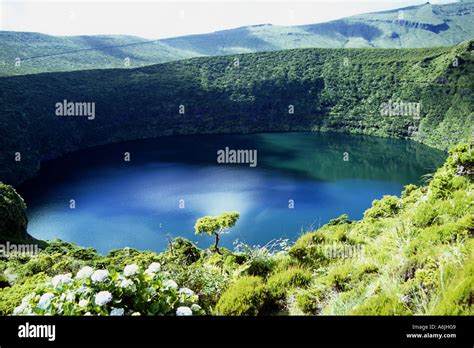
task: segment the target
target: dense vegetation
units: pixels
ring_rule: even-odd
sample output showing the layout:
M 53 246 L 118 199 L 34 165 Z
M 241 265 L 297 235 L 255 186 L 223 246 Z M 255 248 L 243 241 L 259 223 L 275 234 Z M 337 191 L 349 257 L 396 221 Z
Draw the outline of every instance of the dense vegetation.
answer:
M 0 104 L 2 108 L 0 119 L 0 180 L 15 185 L 34 175 L 41 161 L 78 149 L 105 143 L 178 134 L 237 133 L 301 130 L 353 132 L 380 136 L 411 137 L 435 147 L 443 149 L 468 137 L 473 111 L 473 41 L 456 47 L 399 50 L 391 49 L 302 49 L 208 58 L 198 58 L 135 69 L 96 70 L 62 73 L 52 73 L 0 78 Z M 89 120 L 85 117 L 60 117 L 55 114 L 55 104 L 65 101 L 95 103 L 95 119 Z M 381 115 L 381 105 L 398 102 L 420 104 L 419 119 L 413 115 Z
M 0 284 L 0 314 L 27 313 L 82 314 L 93 309 L 95 314 L 181 314 L 258 315 L 272 314 L 373 315 L 406 315 L 425 314 L 448 315 L 474 315 L 474 207 L 472 198 L 474 193 L 474 152 L 465 144 L 453 149 L 444 165 L 433 176 L 427 186 L 407 185 L 401 197 L 387 196 L 375 201 L 360 221 L 350 221 L 346 215 L 334 219 L 318 230 L 303 235 L 291 246 L 285 241 L 276 241 L 264 247 L 251 247 L 240 244 L 232 251 L 220 248 L 221 253 L 199 249 L 187 240 L 177 238 L 162 253 L 142 252 L 127 248 L 112 251 L 104 257 L 94 250 L 59 241 L 52 242 L 37 256 L 11 256 L 0 260 L 0 271 L 3 275 Z M 160 297 L 152 297 L 155 312 L 151 313 L 137 301 L 125 294 L 127 310 L 122 311 L 113 300 L 121 290 L 116 284 L 125 280 L 146 298 L 160 290 Z M 176 284 L 163 282 L 163 278 L 172 278 Z M 151 282 L 151 295 L 145 291 Z M 100 308 L 89 305 L 93 300 Z M 161 307 L 166 302 L 174 305 Z M 105 289 L 109 294 L 99 293 Z
M 18 75 L 45 72 L 98 69 L 125 68 L 126 64 L 132 68 L 192 57 L 209 56 L 315 47 L 330 48 L 413 48 L 455 45 L 474 37 L 474 2 L 465 0 L 461 2 L 446 4 L 425 4 L 386 11 L 353 16 L 329 22 L 297 26 L 279 26 L 267 24 L 248 26 L 206 34 L 192 35 L 160 40 L 148 40 L 138 37 L 113 35 L 79 36 L 53 36 L 36 33 L 16 32 L 0 32 L 0 75 Z M 17 57 L 21 60 L 18 67 Z
M 4 184 L 0 182 L 0 243 L 4 243 L 8 242 L 15 243 L 35 243 L 44 246 L 45 244 L 29 236 L 27 232 L 27 225 L 28 221 L 26 213 L 26 205 L 23 199 L 18 194 L 13 187 Z

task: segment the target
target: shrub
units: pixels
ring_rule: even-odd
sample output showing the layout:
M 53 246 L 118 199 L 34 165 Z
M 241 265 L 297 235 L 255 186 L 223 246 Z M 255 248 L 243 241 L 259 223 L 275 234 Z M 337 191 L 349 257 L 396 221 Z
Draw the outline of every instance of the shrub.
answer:
M 26 205 L 24 201 L 12 186 L 4 184 L 0 181 L 0 240 L 27 240 L 29 236 L 26 231 L 27 226 Z
M 55 263 L 52 257 L 49 255 L 42 253 L 35 257 L 34 257 L 28 262 L 24 265 L 24 271 L 25 275 L 33 275 L 39 273 L 48 271 Z
M 403 187 L 406 189 L 402 192 L 402 193 L 401 197 L 405 199 L 406 198 L 410 196 L 417 188 L 417 186 L 412 184 L 410 184 Z
M 243 270 L 245 274 L 250 275 L 265 277 L 273 270 L 277 263 L 276 255 L 286 250 L 287 245 L 285 240 L 276 240 L 264 246 L 252 246 L 242 243 L 235 242 L 236 245 L 235 250 L 237 256 L 238 254 L 241 260 L 245 260 Z
M 459 145 L 450 150 L 450 155 L 443 166 L 435 174 L 429 186 L 432 191 L 434 198 L 444 198 L 449 197 L 454 190 L 465 187 L 468 185 L 469 180 L 472 181 L 472 172 L 474 168 L 474 151 L 469 151 L 469 145 L 463 144 L 464 145 Z
M 193 291 L 187 288 L 179 289 L 177 284 L 170 278 L 168 274 L 160 270 L 161 266 L 157 263 L 152 263 L 145 272 L 137 264 L 127 265 L 121 273 L 98 270 L 94 271 L 91 267 L 85 267 L 78 272 L 74 279 L 71 274 L 58 275 L 52 278 L 51 282 L 37 288 L 23 299 L 20 305 L 16 307 L 13 313 L 17 315 L 139 315 L 195 315 L 202 314 L 202 309 L 197 303 L 198 297 Z
M 51 276 L 67 273 L 74 273 L 78 271 L 84 266 L 85 266 L 85 262 L 84 261 L 68 257 L 63 259 L 58 259 L 58 261 L 52 266 L 50 270 L 46 271 L 47 274 Z
M 321 290 L 315 288 L 311 288 L 311 289 L 299 291 L 296 295 L 296 302 L 298 307 L 304 314 L 308 314 L 313 315 L 317 314 L 321 311 L 321 307 L 320 298 L 322 294 Z
M 235 316 L 244 315 L 258 315 L 264 312 L 268 302 L 268 293 L 262 278 L 254 276 L 244 276 L 238 280 L 227 289 L 219 300 L 216 307 L 217 314 L 222 315 L 231 315 Z
M 381 200 L 374 200 L 372 203 L 372 207 L 365 211 L 364 218 L 373 218 L 390 217 L 395 215 L 399 210 L 399 199 L 395 196 L 389 196 L 385 195 Z
M 410 315 L 412 314 L 401 301 L 397 297 L 388 295 L 389 294 L 381 293 L 369 298 L 363 303 L 361 305 L 357 306 L 351 311 L 350 315 L 384 315 L 388 316 L 399 315 Z
M 30 293 L 40 284 L 46 281 L 48 278 L 44 273 L 40 273 L 33 276 L 20 279 L 10 287 L 0 289 L 0 315 L 9 315 L 13 313 L 14 308 L 18 306 L 21 302 L 22 298 Z
M 341 265 L 335 266 L 329 273 L 326 278 L 329 284 L 339 291 L 347 291 L 351 289 L 353 283 L 362 279 L 365 275 L 377 273 L 378 269 L 375 265 L 371 264 L 366 264 L 358 265 L 353 263 L 345 263 Z
M 214 266 L 221 267 L 224 265 L 224 261 L 225 259 L 223 255 L 222 256 L 222 251 L 221 249 L 221 253 L 216 253 L 212 254 L 207 257 L 206 258 L 206 263 L 207 263 Z
M 45 251 L 43 251 L 37 255 L 32 256 L 22 265 L 20 259 L 13 263 L 16 273 L 20 276 L 29 276 L 43 272 L 50 276 L 53 276 L 62 273 L 76 272 L 87 263 L 82 260 L 71 256 L 66 253 L 56 252 L 49 254 Z
M 274 259 L 270 257 L 267 258 L 261 257 L 257 258 L 255 258 L 250 260 L 248 263 L 248 267 L 245 272 L 246 274 L 251 275 L 266 277 L 273 269 L 276 263 Z
M 103 268 L 112 269 L 117 271 L 122 269 L 128 264 L 136 264 L 143 268 L 145 268 L 150 264 L 154 262 L 163 262 L 164 257 L 153 252 L 147 251 L 141 252 L 134 249 L 128 248 L 124 248 L 119 250 L 115 250 L 113 258 L 109 253 L 109 256 L 95 260 L 91 263 L 97 268 Z
M 433 315 L 474 315 L 474 256 L 471 256 L 466 262 L 464 267 L 452 280 L 447 287 L 446 291 L 442 294 L 442 298 L 438 305 L 434 308 Z
M 413 222 L 415 226 L 420 227 L 425 227 L 433 225 L 436 221 L 439 216 L 439 211 L 436 206 L 436 205 L 431 202 L 424 202 L 417 208 L 414 216 L 413 217 Z
M 438 226 L 431 226 L 424 229 L 420 235 L 420 239 L 424 240 L 428 242 L 446 242 L 453 243 L 451 242 L 461 241 L 469 237 L 470 233 L 474 230 L 474 216 L 470 215 L 466 215 L 466 216 L 459 220 L 455 222 L 448 223 Z
M 78 248 L 77 246 L 72 243 L 63 241 L 59 239 L 54 239 L 56 240 L 51 241 L 48 245 L 44 250 L 43 252 L 46 254 L 57 254 L 66 255 L 67 253 L 72 251 Z
M 430 189 L 431 189 L 433 198 L 444 198 L 448 197 L 451 193 L 452 189 L 452 185 L 453 173 L 445 171 L 443 168 L 436 173 L 429 185 Z
M 0 274 L 0 289 L 7 287 L 11 286 L 10 285 L 10 284 L 7 278 L 2 274 Z
M 474 207 L 472 195 L 468 194 L 468 190 L 458 190 L 452 193 L 452 201 L 448 202 L 450 203 L 446 210 L 451 216 L 456 217 L 461 217 L 467 214 L 472 216 L 474 212 Z
M 449 159 L 450 159 L 456 164 L 462 165 L 466 170 L 469 169 L 473 169 L 474 165 L 474 151 L 470 150 L 470 146 L 467 144 L 456 145 L 453 149 L 449 150 L 451 155 Z
M 328 275 L 327 278 L 332 286 L 339 291 L 346 291 L 350 289 L 350 284 L 354 276 L 354 270 L 351 265 L 343 265 L 333 269 Z
M 240 255 L 230 254 L 226 256 L 224 262 L 224 267 L 228 269 L 232 269 L 240 265 L 241 265 L 246 261 L 246 257 L 244 255 Z
M 184 238 L 178 237 L 173 240 L 168 246 L 165 253 L 166 257 L 173 261 L 188 265 L 198 261 L 201 257 L 201 251 L 190 241 Z
M 221 295 L 227 286 L 229 277 L 217 267 L 205 264 L 196 264 L 188 268 L 188 272 L 185 274 L 181 274 L 182 279 L 186 281 L 187 286 L 196 292 L 199 296 L 200 303 L 206 311 L 207 313 L 211 313 L 213 308 L 215 307 Z
M 270 276 L 267 281 L 267 287 L 274 300 L 282 298 L 289 289 L 296 287 L 300 288 L 305 287 L 311 282 L 312 275 L 309 271 L 297 268 L 292 268 L 276 273 Z
M 463 190 L 469 186 L 469 181 L 466 177 L 460 176 L 455 176 L 452 180 L 452 186 L 454 191 L 459 190 Z M 461 191 L 463 192 L 465 191 Z
M 346 214 L 344 214 L 334 219 L 331 219 L 328 223 L 329 226 L 337 225 L 342 224 L 350 223 L 349 218 L 350 217 Z
M 82 248 L 78 247 L 67 252 L 67 255 L 79 260 L 89 261 L 98 258 L 99 256 L 94 248 Z
M 303 235 L 299 238 L 293 246 L 289 249 L 288 254 L 296 259 L 301 263 L 314 264 L 325 262 L 327 259 L 326 253 L 321 246 L 327 239 L 324 233 L 320 230 Z
M 2 261 L 0 258 L 0 272 L 4 272 L 8 267 L 8 262 L 6 261 Z M 6 258 L 5 260 L 7 260 Z
M 123 248 L 110 250 L 107 256 L 109 258 L 115 258 L 126 259 L 131 257 L 138 256 L 141 252 L 133 248 L 127 247 Z

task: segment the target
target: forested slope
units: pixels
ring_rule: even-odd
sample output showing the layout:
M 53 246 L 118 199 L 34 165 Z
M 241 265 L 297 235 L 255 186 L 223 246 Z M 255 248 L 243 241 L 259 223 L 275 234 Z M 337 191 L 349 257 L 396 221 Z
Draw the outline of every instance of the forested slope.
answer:
M 177 134 L 238 133 L 301 130 L 354 132 L 381 136 L 412 137 L 433 146 L 443 149 L 468 137 L 473 113 L 473 41 L 459 46 L 443 48 L 413 49 L 299 49 L 262 53 L 196 58 L 135 69 L 94 70 L 62 73 L 52 73 L 0 78 L 0 181 L 16 184 L 33 175 L 38 168 L 40 161 L 56 157 L 67 152 L 104 143 Z M 64 101 L 94 103 L 95 111 L 94 118 L 56 115 L 56 104 Z M 383 105 L 399 102 L 419 104 L 419 114 L 399 112 L 394 109 L 388 115 L 381 112 Z

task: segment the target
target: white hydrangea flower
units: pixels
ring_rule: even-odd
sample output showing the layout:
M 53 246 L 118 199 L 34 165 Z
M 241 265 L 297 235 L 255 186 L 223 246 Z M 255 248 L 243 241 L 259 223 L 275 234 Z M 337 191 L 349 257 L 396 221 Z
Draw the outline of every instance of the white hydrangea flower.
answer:
M 108 303 L 112 300 L 112 294 L 108 291 L 101 291 L 95 295 L 95 304 L 99 306 L 102 306 Z
M 198 305 L 198 304 L 194 304 L 191 306 L 191 310 L 194 312 L 200 311 L 201 310 L 201 306 Z
M 90 288 L 88 288 L 83 285 L 79 286 L 76 290 L 76 293 L 81 294 L 85 293 L 90 291 Z
M 173 289 L 177 289 L 178 287 L 177 283 L 173 280 L 171 279 L 166 280 L 163 284 L 164 286 L 165 287 L 171 288 Z
M 179 294 L 184 294 L 190 296 L 194 295 L 194 293 L 191 289 L 184 287 L 179 290 Z
M 156 273 L 160 271 L 161 269 L 161 264 L 156 262 L 154 262 L 149 265 L 149 266 L 145 271 L 144 273 L 149 276 L 152 277 L 154 277 Z
M 54 294 L 50 292 L 46 292 L 48 293 L 43 294 L 39 300 L 37 306 L 42 309 L 44 310 L 45 309 L 51 304 L 51 300 L 54 298 Z
M 118 282 L 119 287 L 123 288 L 127 288 L 132 286 L 134 284 L 132 280 L 128 279 L 120 279 Z
M 92 281 L 96 283 L 100 282 L 104 282 L 108 277 L 109 276 L 109 272 L 106 270 L 97 270 L 92 274 L 91 279 Z
M 77 272 L 76 277 L 78 279 L 85 279 L 91 277 L 91 276 L 94 272 L 94 270 L 92 267 L 86 266 Z
M 147 292 L 152 296 L 154 296 L 156 293 L 156 289 L 153 287 L 151 286 L 147 288 Z
M 24 302 L 21 303 L 21 304 L 14 309 L 13 314 L 16 315 L 20 314 L 24 314 L 28 312 L 30 308 L 28 303 Z
M 144 274 L 152 278 L 154 277 L 156 273 L 153 272 L 148 269 L 144 271 Z
M 141 316 L 141 313 L 137 312 L 135 312 L 131 315 L 134 316 Z
M 83 315 L 86 316 L 91 316 L 93 315 L 89 312 L 87 312 Z
M 71 282 L 72 282 L 72 274 L 70 273 L 67 274 L 54 276 L 51 282 L 54 289 L 63 285 L 63 284 L 67 284 Z
M 127 265 L 124 269 L 124 275 L 128 277 L 132 276 L 137 274 L 139 270 L 139 268 L 137 264 L 130 264 L 132 265 Z
M 176 315 L 179 316 L 192 316 L 192 312 L 191 308 L 184 306 L 180 307 L 178 307 L 176 311 Z
M 88 306 L 88 300 L 83 299 L 81 300 L 80 300 L 78 305 L 80 308 L 84 308 Z
M 124 310 L 123 308 L 115 308 L 110 312 L 110 316 L 123 316 L 125 311 Z
M 27 304 L 29 303 L 31 299 L 32 299 L 37 295 L 34 293 L 30 293 L 30 294 L 26 296 L 22 299 L 22 303 L 27 303 Z
M 119 278 L 117 282 L 118 287 L 130 290 L 131 292 L 135 292 L 136 290 L 137 289 L 135 284 L 131 279 Z
M 75 300 L 75 292 L 71 290 L 68 290 L 66 294 L 66 300 L 69 302 L 74 302 Z
M 161 264 L 156 262 L 154 262 L 150 264 L 146 271 L 153 273 L 155 273 L 161 270 Z

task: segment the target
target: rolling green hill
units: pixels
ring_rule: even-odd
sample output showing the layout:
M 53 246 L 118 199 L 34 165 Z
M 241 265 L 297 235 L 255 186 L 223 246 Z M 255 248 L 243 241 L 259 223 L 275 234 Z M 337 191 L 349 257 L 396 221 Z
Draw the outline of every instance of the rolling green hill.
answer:
M 52 36 L 38 33 L 0 31 L 0 76 L 55 71 L 62 71 L 85 70 L 99 68 L 126 68 L 126 58 L 129 58 L 130 66 L 142 66 L 198 56 L 195 51 L 186 51 L 159 41 L 153 41 L 133 36 L 74 36 L 68 37 Z M 16 58 L 20 58 L 19 66 L 15 67 Z
M 199 35 L 163 40 L 172 46 L 191 50 L 198 49 L 199 53 L 207 55 L 241 53 L 285 49 L 314 47 L 337 48 L 361 48 L 368 47 L 391 48 L 406 48 L 448 46 L 473 38 L 474 34 L 474 2 L 469 2 L 435 5 L 427 3 L 423 5 L 407 7 L 388 11 L 364 14 L 324 23 L 290 27 L 278 26 L 266 24 L 240 28 L 204 35 Z
M 82 148 L 112 142 L 179 134 L 237 133 L 304 130 L 353 132 L 380 136 L 409 137 L 441 149 L 470 137 L 473 113 L 473 41 L 455 47 L 416 49 L 302 49 L 213 57 L 203 57 L 133 69 L 111 69 L 29 75 L 0 78 L 0 149 L 0 181 L 16 184 L 33 175 L 42 161 Z M 94 103 L 95 118 L 56 116 L 56 104 L 65 102 Z M 418 106 L 409 112 L 398 107 L 396 103 Z M 382 112 L 388 103 L 394 107 L 390 114 Z
M 193 35 L 153 41 L 131 36 L 86 36 L 58 37 L 35 33 L 1 31 L 0 36 L 0 76 L 26 74 L 43 72 L 114 68 L 126 67 L 126 58 L 132 68 L 198 56 L 209 56 L 300 48 L 318 47 L 327 48 L 362 48 L 366 47 L 395 48 L 449 46 L 474 38 L 474 1 L 466 1 L 457 3 L 438 5 L 427 4 L 394 10 L 349 17 L 325 23 L 289 27 L 269 25 L 257 25 L 199 35 Z M 15 58 L 21 58 L 20 66 L 15 66 Z

